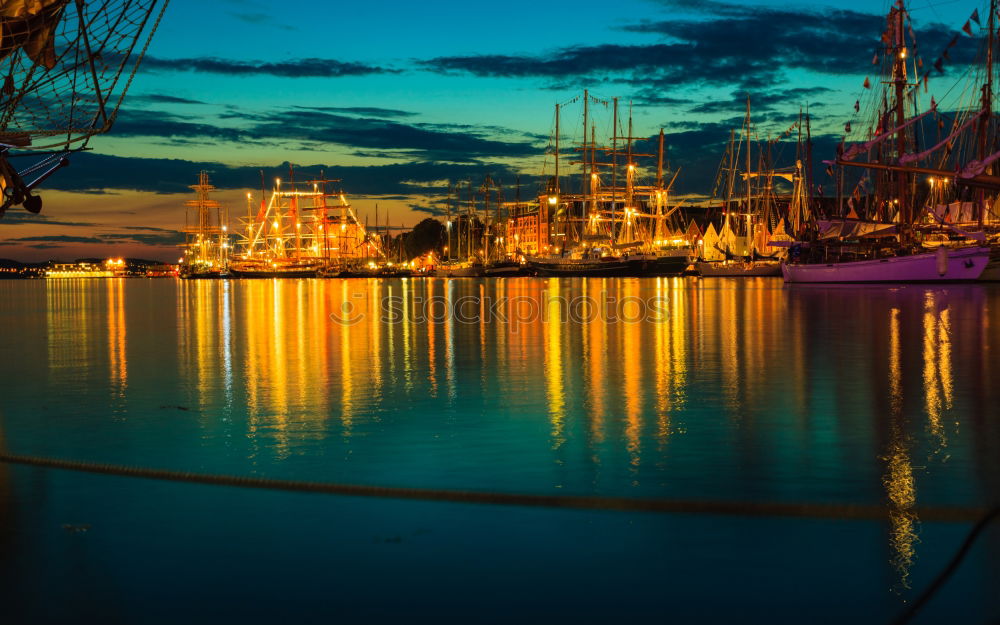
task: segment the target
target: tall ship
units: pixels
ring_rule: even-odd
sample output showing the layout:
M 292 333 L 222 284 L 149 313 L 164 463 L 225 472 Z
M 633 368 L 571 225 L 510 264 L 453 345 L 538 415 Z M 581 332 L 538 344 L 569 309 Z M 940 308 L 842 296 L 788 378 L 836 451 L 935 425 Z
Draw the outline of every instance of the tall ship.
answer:
M 993 84 L 997 1 L 991 3 L 979 61 L 981 68 L 966 73 L 973 84 L 947 92 L 971 95 L 971 101 L 949 103 L 950 114 L 942 111 L 931 95 L 928 105 L 921 107 L 921 93 L 927 91 L 932 68 L 940 70 L 948 50 L 933 64 L 924 64 L 917 54 L 913 28 L 905 2 L 900 0 L 889 10 L 875 63 L 880 63 L 880 74 L 875 80 L 865 79 L 866 98 L 855 103 L 856 118 L 845 124 L 845 138 L 834 160 L 826 161 L 837 182 L 837 201 L 833 209 L 816 216 L 804 241 L 791 247 L 788 261 L 781 266 L 786 282 L 928 282 L 977 280 L 985 274 L 992 255 L 988 242 L 996 233 L 996 200 L 1000 179 L 993 173 L 997 135 Z M 971 36 L 977 11 L 963 29 Z M 947 48 L 956 45 L 961 35 L 957 34 Z
M 485 247 L 489 239 L 489 231 L 477 208 L 476 193 L 470 180 L 467 185 L 467 201 L 463 207 L 461 197 L 461 185 L 449 188 L 449 198 L 446 210 L 446 242 L 443 261 L 437 268 L 436 272 L 439 276 L 455 278 L 462 277 L 481 277 L 485 275 Z M 490 178 L 486 177 L 480 191 L 486 190 L 485 199 L 488 215 Z
M 276 180 L 268 200 L 262 189 L 260 208 L 254 213 L 252 194 L 247 193 L 247 215 L 242 219 L 243 233 L 238 245 L 238 251 L 228 266 L 233 276 L 243 278 L 316 277 L 322 275 L 346 275 L 359 272 L 375 260 L 384 258 L 381 241 L 370 234 L 361 223 L 343 191 L 329 192 L 329 185 L 337 181 L 317 180 L 295 183 L 294 172 L 290 171 L 290 181 Z
M 781 275 L 780 263 L 786 248 L 775 246 L 773 242 L 790 239 L 785 230 L 785 213 L 791 217 L 807 209 L 807 194 L 801 158 L 797 158 L 794 168 L 777 169 L 773 166 L 771 152 L 773 141 L 766 142 L 754 141 L 754 132 L 751 120 L 751 103 L 748 95 L 744 122 L 738 143 L 732 131 L 725 157 L 720 167 L 721 185 L 723 189 L 722 217 L 720 229 L 716 230 L 714 224 L 710 223 L 702 242 L 696 267 L 700 275 L 706 277 L 756 277 Z M 774 182 L 782 179 L 792 185 L 791 195 L 787 199 L 787 211 L 780 210 Z M 751 150 L 756 142 L 758 149 L 757 166 L 754 170 Z M 791 129 L 802 128 L 802 115 Z M 741 193 L 737 186 L 737 179 L 742 180 L 743 188 Z M 796 144 L 798 157 L 801 150 L 801 139 Z
M 693 245 L 680 218 L 680 203 L 670 208 L 670 192 L 679 172 L 667 184 L 664 163 L 664 137 L 661 129 L 654 179 L 643 184 L 642 177 L 646 169 L 639 163 L 639 158 L 655 156 L 636 152 L 638 140 L 648 140 L 633 135 L 632 118 L 629 114 L 626 128 L 617 97 L 608 102 L 584 91 L 581 140 L 574 149 L 578 154 L 579 176 L 565 188 L 560 172 L 560 105 L 556 105 L 556 125 L 553 144 L 554 173 L 535 206 L 527 209 L 520 207 L 508 220 L 507 247 L 523 250 L 530 266 L 540 275 L 563 276 L 591 276 L 680 275 L 690 265 L 693 255 Z M 610 105 L 612 133 L 608 145 L 598 145 L 595 124 L 589 111 L 592 104 Z
M 208 173 L 204 170 L 199 173 L 198 183 L 189 187 L 196 193 L 196 199 L 185 202 L 185 241 L 179 276 L 186 279 L 220 278 L 228 275 L 229 252 L 231 248 L 228 230 L 228 210 L 217 201 L 210 198 L 210 194 L 216 188 L 210 183 Z

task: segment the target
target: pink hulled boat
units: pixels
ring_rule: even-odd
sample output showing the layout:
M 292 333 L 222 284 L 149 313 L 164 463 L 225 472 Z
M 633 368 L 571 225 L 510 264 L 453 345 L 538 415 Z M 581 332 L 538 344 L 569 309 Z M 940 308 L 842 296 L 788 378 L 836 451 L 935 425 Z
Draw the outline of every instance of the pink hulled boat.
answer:
M 952 248 L 942 247 L 930 252 L 876 259 L 845 262 L 797 264 L 782 263 L 781 269 L 785 282 L 796 283 L 823 283 L 936 282 L 971 281 L 978 280 L 985 270 L 990 258 L 990 247 L 972 247 Z

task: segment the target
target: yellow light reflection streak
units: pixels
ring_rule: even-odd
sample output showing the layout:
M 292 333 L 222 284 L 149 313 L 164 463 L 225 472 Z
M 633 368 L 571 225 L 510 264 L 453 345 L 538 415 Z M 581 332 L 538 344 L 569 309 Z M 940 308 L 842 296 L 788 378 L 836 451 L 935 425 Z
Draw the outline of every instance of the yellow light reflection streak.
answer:
M 606 399 L 605 394 L 607 382 L 606 364 L 608 344 L 607 325 L 597 309 L 602 293 L 592 294 L 587 288 L 591 281 L 587 279 L 584 283 L 584 295 L 594 310 L 580 313 L 588 315 L 587 327 L 584 332 L 584 350 L 588 373 L 586 385 L 590 418 L 590 434 L 594 443 L 600 443 L 605 439 L 604 424 L 606 409 Z M 606 282 L 602 281 L 602 289 Z
M 916 499 L 914 478 L 905 438 L 900 422 L 903 418 L 902 409 L 900 323 L 900 309 L 892 308 L 890 320 L 890 358 L 889 369 L 891 421 L 889 434 L 890 438 L 887 456 L 887 473 L 882 480 L 891 506 L 889 514 L 890 528 L 890 543 L 893 553 L 890 563 L 899 576 L 897 586 L 902 589 L 908 589 L 911 568 L 914 560 L 916 536 L 915 527 L 917 518 L 913 510 Z
M 107 279 L 107 330 L 110 374 L 111 384 L 116 398 L 120 399 L 124 398 L 127 381 L 126 328 L 123 278 Z
M 545 361 L 545 370 L 548 405 L 551 427 L 552 450 L 559 449 L 565 442 L 565 409 L 562 340 L 563 325 L 561 321 L 561 306 L 558 280 L 548 279 L 546 303 L 548 317 L 545 326 L 546 338 Z
M 341 418 L 344 439 L 351 437 L 355 408 L 354 385 L 354 377 L 352 369 L 352 344 L 351 333 L 354 326 L 343 324 L 339 326 L 340 352 L 340 377 L 342 393 L 340 398 L 341 412 Z M 340 302 L 350 302 L 349 280 L 340 280 Z
M 622 333 L 624 374 L 625 410 L 626 425 L 625 429 L 626 447 L 629 455 L 630 465 L 634 468 L 639 466 L 641 459 L 642 404 L 642 376 L 640 340 L 640 333 L 646 325 L 644 321 L 634 321 L 640 313 L 636 312 L 634 302 L 639 299 L 638 280 L 626 280 L 622 285 L 619 312 L 622 318 L 617 324 Z
M 455 309 L 455 300 L 454 296 L 455 280 L 447 280 L 445 283 L 445 291 L 446 309 L 448 313 L 445 320 L 445 344 L 446 378 L 448 390 L 448 396 L 451 401 L 455 401 L 456 395 L 455 352 L 455 317 L 452 313 Z
M 923 376 L 925 396 L 925 403 L 930 433 L 937 443 L 938 451 L 947 447 L 947 438 L 942 422 L 942 411 L 950 409 L 952 401 L 953 383 L 951 365 L 951 342 L 949 312 L 946 307 L 938 313 L 938 304 L 933 293 L 929 292 L 925 296 L 923 320 L 923 351 L 924 365 Z

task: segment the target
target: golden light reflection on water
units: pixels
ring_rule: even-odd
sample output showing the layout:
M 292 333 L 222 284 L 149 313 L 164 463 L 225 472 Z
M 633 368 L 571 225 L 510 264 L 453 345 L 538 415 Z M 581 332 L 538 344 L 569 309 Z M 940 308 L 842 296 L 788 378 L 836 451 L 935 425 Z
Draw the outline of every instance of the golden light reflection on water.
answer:
M 95 308 L 95 291 L 76 278 L 62 281 L 54 280 L 45 282 L 46 292 L 46 320 L 49 372 L 54 377 L 70 374 L 84 362 L 90 362 L 93 358 L 93 343 L 91 339 L 92 314 Z
M 86 428 L 92 439 L 110 440 L 130 459 L 151 451 L 153 466 L 179 451 L 177 463 L 225 455 L 229 464 L 203 468 L 316 479 L 361 477 L 380 484 L 544 492 L 557 483 L 569 493 L 768 501 L 887 504 L 879 529 L 863 522 L 826 535 L 826 522 L 815 523 L 819 552 L 852 561 L 830 571 L 855 572 L 870 597 L 892 583 L 896 594 L 879 605 L 897 607 L 951 549 L 953 533 L 926 521 L 922 538 L 915 509 L 919 506 L 981 505 L 998 484 L 997 359 L 1000 343 L 997 290 L 965 288 L 792 289 L 748 283 L 663 278 L 654 280 L 433 280 L 408 282 L 377 280 L 201 282 L 93 281 L 88 284 L 39 284 L 32 316 L 17 320 L 36 332 L 37 364 L 26 358 L 26 375 L 6 387 L 3 411 L 12 428 L 11 451 L 75 451 L 68 445 L 43 448 L 62 428 Z M 542 303 L 551 294 L 661 295 L 669 301 L 666 321 L 626 325 L 594 319 L 583 323 L 529 322 L 516 329 L 497 322 L 388 323 L 377 322 L 379 304 L 388 292 L 403 296 L 524 295 Z M 996 546 L 985 542 L 981 556 L 967 562 L 985 583 L 995 579 Z M 328 318 L 347 300 L 370 315 L 355 326 L 340 326 Z M 67 388 L 85 399 L 78 413 L 37 391 Z M 97 423 L 109 399 L 129 409 L 128 423 Z M 776 541 L 786 522 L 760 521 L 761 534 Z M 817 569 L 837 564 L 802 553 L 803 565 Z M 160 403 L 202 407 L 189 413 L 156 410 Z M 17 338 L 11 331 L 0 338 L 8 355 Z M 29 420 L 45 434 L 31 441 Z M 148 302 L 169 303 L 148 312 Z M 143 433 L 145 419 L 157 437 Z M 235 444 L 213 439 L 226 433 Z
M 566 440 L 564 431 L 565 411 L 563 356 L 563 334 L 564 324 L 560 321 L 563 309 L 560 299 L 559 280 L 549 280 L 546 292 L 548 298 L 546 304 L 549 322 L 545 327 L 545 374 L 549 417 L 551 424 L 552 449 L 560 448 Z
M 107 280 L 107 314 L 109 362 L 111 382 L 111 387 L 116 398 L 120 400 L 124 397 L 128 376 L 126 346 L 126 328 L 123 278 Z
M 630 464 L 635 467 L 641 463 L 641 439 L 643 415 L 642 390 L 645 385 L 640 359 L 643 355 L 640 345 L 640 334 L 644 324 L 627 320 L 640 317 L 642 311 L 635 312 L 636 302 L 640 301 L 638 290 L 638 279 L 623 282 L 620 297 L 622 304 L 620 312 L 623 319 L 616 327 L 621 331 L 622 339 L 620 351 L 624 362 L 623 375 L 624 373 L 625 415 L 626 422 L 625 435 Z
M 487 426 L 503 423 L 517 437 L 521 424 L 533 424 L 549 463 L 566 467 L 583 462 L 601 475 L 625 474 L 634 486 L 662 483 L 692 449 L 687 430 L 711 433 L 721 471 L 739 472 L 796 462 L 808 465 L 813 453 L 839 463 L 832 451 L 865 439 L 889 506 L 889 563 L 901 588 L 907 588 L 917 549 L 916 494 L 921 468 L 912 466 L 914 455 L 930 449 L 929 461 L 944 463 L 947 457 L 935 452 L 970 444 L 955 427 L 969 371 L 991 381 L 995 363 L 979 354 L 997 340 L 984 331 L 990 321 L 986 300 L 970 304 L 945 290 L 878 291 L 876 295 L 846 291 L 791 291 L 760 282 L 736 283 L 660 278 L 653 280 L 286 280 L 227 282 L 177 282 L 176 368 L 206 429 L 221 404 L 233 412 L 234 434 L 247 437 L 253 455 L 284 459 L 309 452 L 310 445 L 339 438 L 346 443 L 393 434 L 391 426 L 372 426 L 390 412 L 430 420 L 464 414 Z M 115 397 L 127 398 L 137 336 L 127 312 L 129 281 L 111 280 L 93 286 L 64 282 L 45 286 L 47 359 L 50 376 L 70 376 L 100 363 L 100 375 Z M 658 320 L 608 322 L 599 315 L 564 322 L 566 298 L 583 294 L 600 306 L 601 297 L 658 299 L 665 314 Z M 463 296 L 477 300 L 464 310 L 479 319 L 471 323 L 425 309 L 439 321 L 418 319 L 419 303 L 439 297 L 441 311 L 453 311 Z M 888 390 L 887 410 L 858 419 L 846 409 Z M 491 317 L 486 298 L 524 298 L 523 302 L 505 304 L 506 322 Z M 827 311 L 845 300 L 862 302 L 854 315 L 832 321 Z M 385 296 L 401 298 L 399 323 L 381 320 Z M 984 316 L 982 332 L 966 335 L 959 320 Z M 361 317 L 354 325 L 333 322 L 346 304 Z M 525 302 L 546 315 L 525 320 Z M 906 405 L 927 413 L 924 419 L 905 412 Z M 851 345 L 857 353 L 846 360 L 842 346 Z M 844 334 L 830 341 L 831 326 Z
M 660 305 L 664 307 L 665 318 L 654 324 L 655 344 L 657 433 L 657 440 L 662 450 L 669 438 L 672 425 L 672 412 L 683 410 L 685 401 L 685 386 L 687 381 L 688 335 L 686 325 L 688 299 L 684 281 L 676 278 L 658 278 L 656 284 L 656 297 Z
M 457 394 L 456 371 L 456 346 L 455 342 L 456 320 L 454 315 L 447 314 L 444 321 L 445 327 L 444 335 L 445 339 L 445 354 L 447 389 L 447 395 L 450 402 L 455 401 Z M 445 283 L 445 295 L 444 295 L 446 310 L 451 311 L 455 309 L 455 282 L 450 280 Z
M 947 436 L 942 421 L 942 413 L 951 409 L 953 388 L 951 360 L 951 327 L 949 310 L 946 303 L 940 303 L 934 293 L 928 292 L 924 301 L 923 328 L 923 376 L 926 408 L 929 429 L 933 438 L 937 443 L 935 451 L 943 451 L 947 446 Z
M 608 408 L 606 395 L 608 382 L 607 377 L 608 324 L 596 315 L 587 322 L 582 332 L 583 356 L 586 373 L 584 384 L 590 433 L 592 443 L 598 445 L 605 440 L 604 422 Z M 592 281 L 584 282 L 583 296 L 593 298 L 589 287 Z M 599 455 L 591 454 L 595 462 L 600 463 Z
M 897 585 L 899 589 L 910 589 L 910 572 L 915 558 L 916 526 L 918 520 L 913 508 L 916 502 L 916 490 L 906 437 L 902 429 L 903 413 L 900 324 L 900 308 L 891 308 L 889 322 L 889 367 L 890 413 L 889 443 L 886 455 L 887 470 L 883 480 L 890 506 L 889 514 L 890 528 L 891 565 L 897 574 Z

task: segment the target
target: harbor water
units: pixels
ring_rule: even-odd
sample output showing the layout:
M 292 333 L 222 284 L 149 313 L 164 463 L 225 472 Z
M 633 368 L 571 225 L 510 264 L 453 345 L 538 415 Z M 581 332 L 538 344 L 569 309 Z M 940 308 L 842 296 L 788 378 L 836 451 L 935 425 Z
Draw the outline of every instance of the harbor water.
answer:
M 904 609 L 954 554 L 972 524 L 921 519 L 921 509 L 986 508 L 1000 500 L 1000 285 L 786 286 L 779 279 L 599 278 L 425 279 L 201 281 L 102 279 L 0 281 L 0 445 L 8 453 L 202 473 L 439 490 L 704 501 L 884 506 L 884 518 L 845 520 L 822 514 L 800 518 L 559 509 L 290 493 L 150 480 L 0 464 L 0 618 L 7 623 L 297 623 L 364 622 L 543 623 L 884 623 Z M 1000 531 L 991 528 L 915 622 L 985 622 L 1000 616 Z

